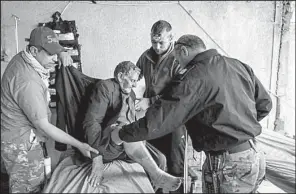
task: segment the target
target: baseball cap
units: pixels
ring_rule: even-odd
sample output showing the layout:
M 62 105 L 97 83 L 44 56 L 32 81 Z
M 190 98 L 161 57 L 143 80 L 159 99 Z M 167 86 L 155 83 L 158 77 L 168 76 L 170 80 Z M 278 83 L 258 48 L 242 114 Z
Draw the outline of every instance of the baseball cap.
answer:
M 59 44 L 59 41 L 56 34 L 50 28 L 46 27 L 38 27 L 34 29 L 33 29 L 30 35 L 29 44 L 33 46 L 40 46 L 50 54 L 52 55 L 57 54 L 63 51 L 66 51 L 66 49 Z

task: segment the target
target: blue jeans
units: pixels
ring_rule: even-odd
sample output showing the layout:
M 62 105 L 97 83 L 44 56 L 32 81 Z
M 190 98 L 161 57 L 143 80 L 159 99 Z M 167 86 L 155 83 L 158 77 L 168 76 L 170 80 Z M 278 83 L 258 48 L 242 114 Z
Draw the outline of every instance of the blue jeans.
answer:
M 218 180 L 218 187 L 219 193 L 251 193 L 255 192 L 262 181 L 265 175 L 265 169 L 266 165 L 264 153 L 260 151 L 257 152 L 253 147 L 244 151 L 230 154 L 226 152 L 220 157 L 221 161 L 216 171 Z M 211 174 L 209 168 L 208 163 L 208 159 L 207 157 L 203 165 L 203 193 L 212 193 L 214 190 L 210 187 L 213 183 Z

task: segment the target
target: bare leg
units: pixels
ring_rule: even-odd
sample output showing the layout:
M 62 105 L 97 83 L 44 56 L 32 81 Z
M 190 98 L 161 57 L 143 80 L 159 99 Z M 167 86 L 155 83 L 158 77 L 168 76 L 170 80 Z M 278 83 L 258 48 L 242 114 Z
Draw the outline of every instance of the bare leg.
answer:
M 174 191 L 178 189 L 182 182 L 182 179 L 171 175 L 160 169 L 155 162 L 150 154 L 142 141 L 138 142 L 128 143 L 125 142 L 123 143 L 126 154 L 132 159 L 143 166 L 143 168 L 147 171 L 149 175 L 156 187 L 162 188 L 170 191 Z

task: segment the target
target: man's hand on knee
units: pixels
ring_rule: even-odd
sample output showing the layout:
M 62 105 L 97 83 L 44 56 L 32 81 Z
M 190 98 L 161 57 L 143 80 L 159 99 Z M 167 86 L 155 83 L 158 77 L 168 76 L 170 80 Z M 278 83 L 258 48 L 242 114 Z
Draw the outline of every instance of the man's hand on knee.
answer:
M 113 125 L 111 125 L 111 127 L 113 130 L 111 133 L 111 139 L 116 145 L 120 145 L 124 142 L 120 139 L 119 135 L 119 131 L 121 130 L 121 127 L 115 124 Z

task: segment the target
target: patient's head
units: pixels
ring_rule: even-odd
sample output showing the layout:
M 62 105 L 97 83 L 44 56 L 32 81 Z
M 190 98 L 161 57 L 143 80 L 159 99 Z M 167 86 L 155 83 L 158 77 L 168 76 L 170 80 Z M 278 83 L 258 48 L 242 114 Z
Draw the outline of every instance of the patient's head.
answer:
M 139 78 L 140 72 L 140 70 L 136 65 L 129 61 L 123 61 L 117 65 L 114 71 L 114 77 L 117 81 L 119 84 L 122 91 L 123 92 L 127 94 L 131 92 L 132 88 L 136 87 L 137 86 L 137 82 Z

